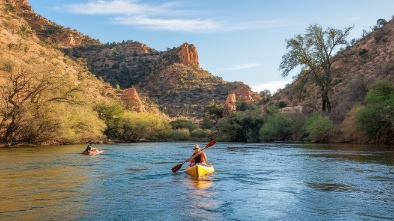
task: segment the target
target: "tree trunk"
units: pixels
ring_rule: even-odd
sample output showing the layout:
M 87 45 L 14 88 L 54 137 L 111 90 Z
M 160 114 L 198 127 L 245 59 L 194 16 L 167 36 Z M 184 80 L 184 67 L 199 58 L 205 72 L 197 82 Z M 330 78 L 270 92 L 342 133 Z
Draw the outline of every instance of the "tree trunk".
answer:
M 326 109 L 329 114 L 331 111 L 331 105 L 328 97 L 328 93 L 326 92 L 322 92 L 322 112 L 326 112 Z

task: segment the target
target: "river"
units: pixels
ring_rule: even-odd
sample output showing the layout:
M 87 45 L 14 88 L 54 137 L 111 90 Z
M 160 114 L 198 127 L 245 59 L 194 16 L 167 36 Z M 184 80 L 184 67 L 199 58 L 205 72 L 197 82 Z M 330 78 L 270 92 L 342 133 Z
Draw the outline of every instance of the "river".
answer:
M 256 144 L 244 143 L 219 143 L 205 150 L 209 160 L 215 167 L 215 172 L 203 178 L 193 179 L 184 172 L 187 163 L 176 173 L 172 173 L 171 168 L 185 161 L 193 152 L 192 148 L 194 143 L 182 142 L 178 143 L 148 143 L 92 145 L 104 150 L 103 154 L 91 156 L 81 154 L 86 145 L 7 148 L 0 149 L 0 220 L 206 220 L 360 220 L 394 220 L 394 147 L 384 146 L 349 145 Z M 200 147 L 204 147 L 204 143 L 199 143 Z

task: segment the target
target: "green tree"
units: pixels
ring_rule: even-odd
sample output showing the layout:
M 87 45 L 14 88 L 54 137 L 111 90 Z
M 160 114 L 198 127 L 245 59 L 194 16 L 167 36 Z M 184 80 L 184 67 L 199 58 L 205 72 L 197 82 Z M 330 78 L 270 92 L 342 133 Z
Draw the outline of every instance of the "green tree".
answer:
M 100 119 L 104 120 L 106 127 L 104 133 L 108 138 L 115 139 L 120 138 L 121 134 L 122 126 L 122 119 L 123 113 L 124 111 L 122 106 L 118 105 L 113 105 L 101 104 L 97 106 L 96 105 L 95 109 L 98 113 Z
M 271 94 L 270 90 L 266 89 L 267 90 L 260 91 L 259 94 L 262 98 L 263 103 L 264 102 L 267 101 L 271 98 L 272 94 Z
M 378 28 L 382 27 L 383 25 L 387 24 L 387 21 L 384 19 L 381 18 L 377 20 L 377 24 L 376 24 Z
M 214 124 L 216 124 L 218 120 L 219 119 L 223 117 L 224 109 L 224 107 L 220 104 L 218 104 L 213 101 L 208 105 L 205 107 L 204 108 L 204 116 L 206 120 L 210 120 L 214 121 Z
M 360 125 L 361 130 L 367 135 L 369 139 L 376 143 L 389 144 L 394 143 L 393 139 L 394 135 L 394 87 L 390 82 L 384 80 L 378 82 L 373 85 L 371 90 L 369 91 L 365 100 L 366 105 L 362 107 L 357 114 L 357 121 Z
M 83 139 L 82 133 L 77 133 L 85 128 L 85 125 L 90 125 L 95 123 L 98 127 L 103 124 L 92 110 L 90 105 L 83 100 L 83 84 L 75 85 L 69 74 L 65 73 L 55 65 L 39 66 L 32 65 L 28 66 L 19 65 L 11 61 L 3 61 L 0 68 L 0 107 L 0 141 L 12 144 L 23 143 L 36 143 L 50 141 L 54 141 L 60 143 L 69 141 L 66 134 L 78 134 L 72 140 Z M 70 120 L 76 115 L 70 115 L 71 111 L 76 109 L 80 109 L 85 113 L 91 114 L 91 122 L 86 122 L 84 118 L 74 121 Z M 96 138 L 100 130 L 90 130 L 93 127 L 89 127 L 90 132 L 94 131 Z M 46 136 L 39 136 L 42 134 Z
M 329 98 L 329 94 L 336 82 L 332 80 L 336 77 L 336 73 L 333 73 L 331 69 L 333 54 L 338 45 L 347 44 L 346 38 L 353 27 L 348 27 L 343 30 L 344 31 L 330 27 L 325 30 L 320 26 L 316 24 L 308 27 L 304 36 L 300 35 L 297 35 L 293 38 L 286 40 L 287 48 L 291 50 L 282 56 L 282 61 L 279 68 L 282 72 L 282 77 L 285 77 L 289 75 L 290 71 L 299 66 L 301 66 L 302 70 L 308 70 L 305 72 L 301 71 L 298 77 L 304 77 L 310 80 L 319 87 L 321 95 L 322 107 L 322 112 L 331 111 L 331 104 Z M 301 75 L 301 73 L 305 73 L 305 76 Z
M 232 112 L 229 118 L 223 118 L 218 121 L 217 130 L 218 128 L 218 140 L 233 142 L 256 142 L 260 141 L 259 130 L 263 123 L 263 118 L 261 112 L 257 110 L 252 111 L 248 111 L 242 112 L 240 111 Z

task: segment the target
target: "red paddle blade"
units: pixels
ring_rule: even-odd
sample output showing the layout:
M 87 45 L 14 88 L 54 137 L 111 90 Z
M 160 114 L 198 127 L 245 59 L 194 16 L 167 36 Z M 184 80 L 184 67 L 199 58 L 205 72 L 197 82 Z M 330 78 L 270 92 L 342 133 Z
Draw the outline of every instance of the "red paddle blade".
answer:
M 217 141 L 213 140 L 211 141 L 207 144 L 206 144 L 205 148 L 208 148 L 216 144 L 216 142 Z
M 181 168 L 183 164 L 179 164 L 177 165 L 171 169 L 173 171 L 171 172 L 176 172 Z

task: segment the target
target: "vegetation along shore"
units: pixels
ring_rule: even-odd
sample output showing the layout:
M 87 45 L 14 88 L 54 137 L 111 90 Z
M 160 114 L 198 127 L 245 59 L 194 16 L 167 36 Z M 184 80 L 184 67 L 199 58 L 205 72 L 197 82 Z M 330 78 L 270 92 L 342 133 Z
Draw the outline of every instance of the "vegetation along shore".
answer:
M 220 142 L 272 142 L 347 143 L 394 144 L 394 128 L 394 20 L 378 19 L 376 25 L 357 39 L 347 39 L 353 27 L 327 28 L 314 24 L 289 39 L 283 39 L 288 45 L 279 68 L 286 78 L 291 70 L 302 68 L 292 83 L 274 93 L 268 90 L 253 92 L 249 86 L 241 82 L 228 82 L 199 67 L 197 47 L 188 43 L 162 51 L 157 51 L 140 42 L 128 40 L 118 43 L 104 43 L 69 28 L 63 27 L 35 13 L 27 1 L 6 0 L 0 3 L 0 146 L 71 144 L 91 142 L 193 141 L 206 141 L 214 139 Z

